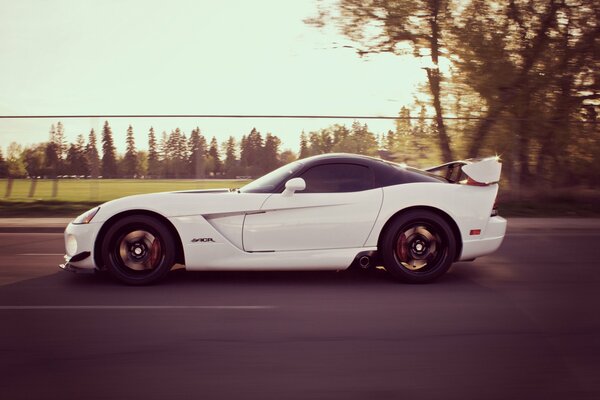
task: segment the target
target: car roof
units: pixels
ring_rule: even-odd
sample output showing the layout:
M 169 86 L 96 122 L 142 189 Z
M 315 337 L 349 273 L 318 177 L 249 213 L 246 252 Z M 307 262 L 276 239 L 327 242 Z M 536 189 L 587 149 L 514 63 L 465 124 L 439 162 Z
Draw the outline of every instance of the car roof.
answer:
M 300 160 L 303 164 L 307 165 L 311 165 L 318 164 L 328 161 L 348 163 L 373 164 L 381 165 L 379 164 L 386 162 L 378 158 L 362 155 L 347 153 L 330 153 L 326 154 L 322 154 L 309 157 Z

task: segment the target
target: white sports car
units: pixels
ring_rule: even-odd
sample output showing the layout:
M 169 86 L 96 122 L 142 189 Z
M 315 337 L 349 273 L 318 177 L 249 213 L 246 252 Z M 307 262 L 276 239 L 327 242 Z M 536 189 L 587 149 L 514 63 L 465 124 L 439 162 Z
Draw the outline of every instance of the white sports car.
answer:
M 347 154 L 327 154 L 299 160 L 284 166 L 236 190 L 194 190 L 130 196 L 105 203 L 81 215 L 68 225 L 65 232 L 66 254 L 63 269 L 77 272 L 105 270 L 121 282 L 134 285 L 154 283 L 164 277 L 176 263 L 189 270 L 339 270 L 354 266 L 366 268 L 381 264 L 394 277 L 406 282 L 423 283 L 432 281 L 445 273 L 453 262 L 471 260 L 495 251 L 501 245 L 506 229 L 506 220 L 498 216 L 495 207 L 501 164 L 498 157 L 449 163 L 424 171 L 370 157 Z

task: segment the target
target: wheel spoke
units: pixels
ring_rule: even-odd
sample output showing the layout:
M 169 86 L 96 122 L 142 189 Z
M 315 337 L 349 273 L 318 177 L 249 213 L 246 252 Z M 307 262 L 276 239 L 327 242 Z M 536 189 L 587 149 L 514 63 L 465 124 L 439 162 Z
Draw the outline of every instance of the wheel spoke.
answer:
M 162 248 L 160 244 L 160 240 L 151 233 L 143 230 L 136 230 L 128 233 L 122 237 L 116 250 L 118 256 L 123 266 L 131 270 L 136 271 L 152 270 L 156 268 L 162 254 Z
M 441 243 L 440 238 L 431 227 L 419 223 L 406 227 L 398 236 L 396 242 L 396 257 L 399 263 L 406 268 L 412 271 L 418 271 L 436 263 L 439 255 L 437 251 Z

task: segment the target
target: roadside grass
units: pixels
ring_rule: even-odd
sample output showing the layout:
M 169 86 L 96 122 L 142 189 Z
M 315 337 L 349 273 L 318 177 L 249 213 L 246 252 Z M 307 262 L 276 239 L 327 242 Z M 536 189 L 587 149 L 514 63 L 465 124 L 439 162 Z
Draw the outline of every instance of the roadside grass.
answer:
M 128 195 L 169 191 L 220 188 L 236 188 L 242 186 L 249 181 L 241 180 L 97 180 L 78 179 L 58 180 L 57 197 L 52 197 L 53 184 L 52 180 L 38 180 L 34 196 L 28 197 L 31 186 L 31 180 L 14 180 L 10 197 L 6 197 L 7 180 L 0 180 L 0 217 L 73 217 L 103 202 Z M 500 215 L 507 217 L 600 217 L 600 190 L 578 188 L 547 191 L 530 191 L 517 194 L 513 192 L 503 192 L 499 195 L 498 206 Z
M 54 181 L 49 179 L 39 179 L 35 185 L 35 191 L 30 198 L 29 194 L 32 186 L 32 181 L 27 179 L 14 179 L 12 185 L 12 189 L 8 197 L 8 181 L 4 178 L 0 183 L 0 199 L 4 202 L 32 203 L 39 202 L 103 202 L 128 195 L 182 190 L 224 188 L 236 188 L 242 186 L 249 181 L 243 180 L 159 180 L 103 179 L 62 179 L 57 181 L 57 195 L 53 198 L 53 189 Z
M 519 192 L 501 191 L 498 197 L 498 207 L 500 215 L 516 217 L 600 217 L 600 190 L 580 187 L 567 188 L 539 189 L 522 190 Z
M 0 182 L 0 217 L 73 217 L 97 205 L 110 200 L 126 196 L 137 194 L 183 190 L 229 188 L 238 188 L 249 182 L 245 180 L 141 180 L 113 179 L 65 179 L 58 180 L 56 197 L 52 197 L 54 181 L 38 179 L 33 196 L 29 197 L 32 181 L 25 179 L 17 179 L 13 180 L 10 194 L 7 198 L 8 182 L 4 178 Z

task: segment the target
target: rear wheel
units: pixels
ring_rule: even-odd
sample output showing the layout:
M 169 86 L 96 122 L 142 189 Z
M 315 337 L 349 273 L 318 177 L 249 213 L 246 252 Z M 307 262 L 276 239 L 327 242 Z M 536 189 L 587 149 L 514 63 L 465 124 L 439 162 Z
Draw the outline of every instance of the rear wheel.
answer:
M 109 228 L 104 237 L 101 248 L 104 261 L 107 271 L 115 278 L 124 283 L 132 285 L 144 285 L 156 282 L 163 278 L 169 272 L 175 261 L 175 242 L 170 232 L 162 222 L 153 217 L 144 215 L 131 215 L 116 222 Z
M 439 215 L 429 211 L 414 210 L 401 215 L 392 222 L 384 234 L 380 249 L 386 270 L 396 278 L 403 281 L 413 283 L 428 283 L 443 275 L 449 268 L 456 256 L 456 239 L 448 223 Z

